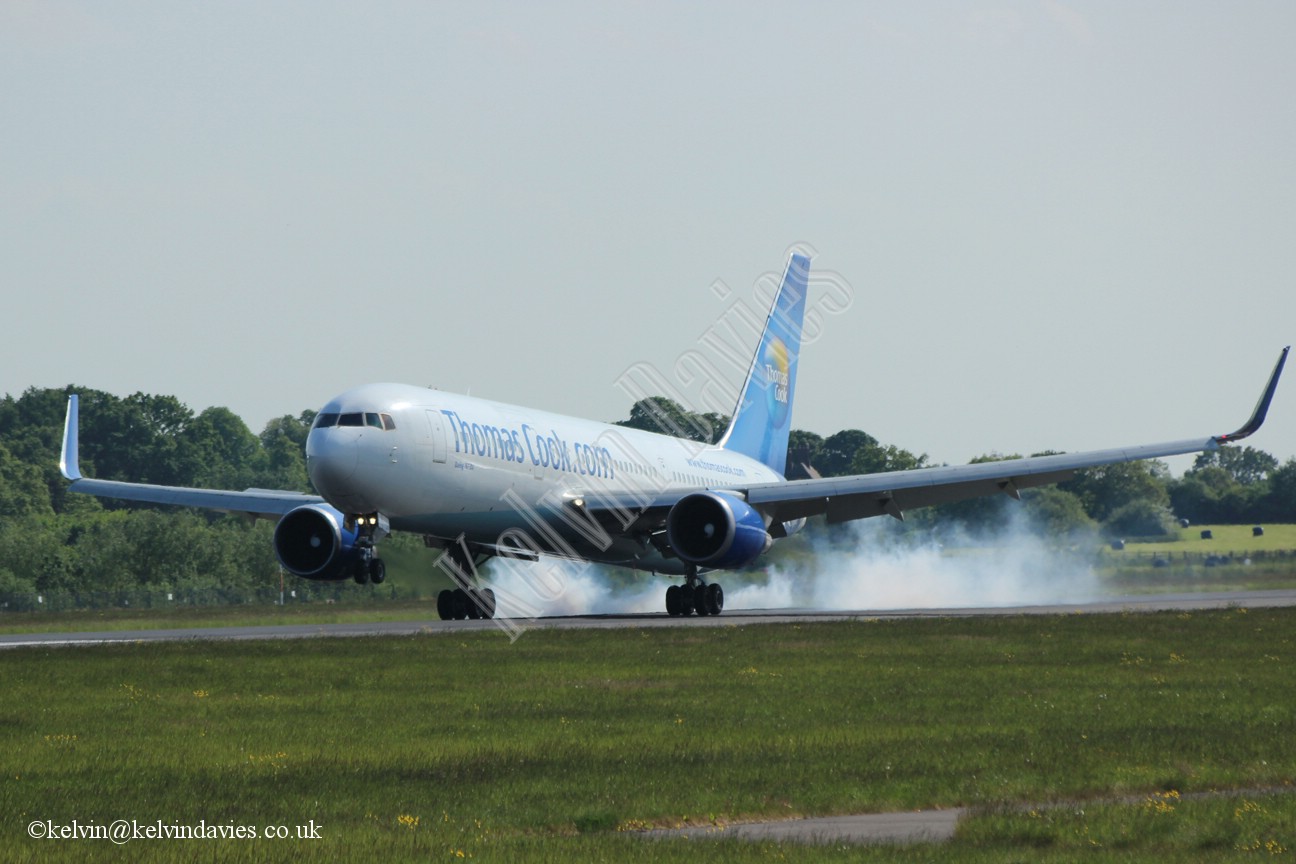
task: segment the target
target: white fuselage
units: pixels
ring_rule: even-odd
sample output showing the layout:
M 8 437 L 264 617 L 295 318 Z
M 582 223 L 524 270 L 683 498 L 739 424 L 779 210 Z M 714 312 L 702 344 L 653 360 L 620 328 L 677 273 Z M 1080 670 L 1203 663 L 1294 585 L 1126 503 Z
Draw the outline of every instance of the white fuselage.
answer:
M 480 547 L 528 550 L 670 573 L 685 573 L 686 564 L 673 556 L 662 556 L 647 534 L 635 534 L 633 518 L 666 490 L 724 489 L 782 480 L 782 476 L 753 459 L 717 447 L 683 439 L 407 385 L 373 383 L 348 391 L 325 405 L 306 443 L 308 471 L 317 490 L 334 507 L 347 514 L 381 513 L 393 529 L 423 534 L 431 543 L 450 544 L 461 538 Z M 615 500 L 615 509 L 600 508 L 603 522 L 591 516 L 582 505 L 602 505 Z

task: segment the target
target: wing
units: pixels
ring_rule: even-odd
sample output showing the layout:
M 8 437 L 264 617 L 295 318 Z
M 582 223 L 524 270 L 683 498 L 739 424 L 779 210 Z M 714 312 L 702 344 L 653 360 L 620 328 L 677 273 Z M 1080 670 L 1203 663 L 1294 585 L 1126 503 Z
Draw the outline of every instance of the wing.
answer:
M 828 522 L 835 523 L 886 514 L 902 520 L 905 510 L 1002 493 L 1018 498 L 1021 490 L 1069 480 L 1078 469 L 1213 450 L 1251 435 L 1263 424 L 1290 347 L 1284 348 L 1250 418 L 1235 433 L 1113 449 L 863 475 L 762 484 L 728 489 L 770 520 L 771 532 L 777 536 L 782 523 L 814 515 L 825 515 Z M 690 490 L 671 490 L 658 495 L 648 506 L 641 509 L 630 530 L 659 531 L 671 506 Z M 625 511 L 625 502 L 609 502 Z
M 184 506 L 230 512 L 244 513 L 276 520 L 286 513 L 304 504 L 321 503 L 324 499 L 318 496 L 284 491 L 250 489 L 240 492 L 144 484 L 86 478 L 81 475 L 79 468 L 78 397 L 73 393 L 69 398 L 60 468 L 64 477 L 71 481 L 69 490 L 104 497 L 151 503 Z
M 1001 493 L 1019 498 L 1019 490 L 1060 482 L 1071 478 L 1077 470 L 1105 465 L 1214 450 L 1223 444 L 1244 439 L 1258 430 L 1265 419 L 1290 347 L 1284 348 L 1249 420 L 1234 433 L 1113 449 L 972 464 L 754 486 L 745 490 L 748 503 L 779 523 L 811 515 L 825 514 L 828 522 L 833 523 L 885 514 L 901 519 L 905 510 Z

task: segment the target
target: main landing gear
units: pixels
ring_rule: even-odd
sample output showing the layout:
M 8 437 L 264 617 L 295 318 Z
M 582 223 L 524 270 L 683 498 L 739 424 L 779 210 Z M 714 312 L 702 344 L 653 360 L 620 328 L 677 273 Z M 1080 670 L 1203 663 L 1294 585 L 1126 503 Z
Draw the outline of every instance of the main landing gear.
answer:
M 496 612 L 496 598 L 492 589 L 475 587 L 470 580 L 471 574 L 475 574 L 477 566 L 490 556 L 480 556 L 480 560 L 470 560 L 466 547 L 462 545 L 447 546 L 445 554 L 450 558 L 449 566 L 442 565 L 460 587 L 442 590 L 437 596 L 437 611 L 441 620 L 470 620 L 493 619 Z
M 684 585 L 672 585 L 667 588 L 665 599 L 667 613 L 671 616 L 686 616 L 695 612 L 700 616 L 711 615 L 718 615 L 723 611 L 724 601 L 724 591 L 719 583 L 705 583 L 694 568 L 687 575 Z
M 367 514 L 353 517 L 358 534 L 355 547 L 359 555 L 351 565 L 351 574 L 355 582 L 360 585 L 371 583 L 375 585 L 383 583 L 385 579 L 385 563 L 377 554 L 376 541 L 390 534 L 387 519 L 379 514 Z

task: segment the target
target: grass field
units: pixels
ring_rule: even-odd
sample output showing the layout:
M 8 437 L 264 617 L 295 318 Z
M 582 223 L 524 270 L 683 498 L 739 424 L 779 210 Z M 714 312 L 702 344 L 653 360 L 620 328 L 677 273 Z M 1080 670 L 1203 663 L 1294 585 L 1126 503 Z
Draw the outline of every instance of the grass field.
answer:
M 934 849 L 796 848 L 732 841 L 644 840 L 627 828 L 759 818 L 967 805 L 979 810 L 938 853 L 941 861 L 1239 859 L 1296 849 L 1295 796 L 1243 792 L 1221 799 L 1189 800 L 1189 792 L 1287 787 L 1296 779 L 1296 692 L 1293 688 L 1295 610 L 1234 610 L 1215 613 L 912 620 L 695 629 L 537 631 L 513 644 L 496 632 L 301 641 L 151 644 L 0 651 L 0 813 L 0 860 L 563 860 L 930 860 Z M 106 840 L 29 840 L 29 822 L 107 825 L 118 818 L 151 825 L 315 826 L 316 840 L 136 840 L 121 848 Z M 1015 807 L 1061 801 L 1063 808 Z

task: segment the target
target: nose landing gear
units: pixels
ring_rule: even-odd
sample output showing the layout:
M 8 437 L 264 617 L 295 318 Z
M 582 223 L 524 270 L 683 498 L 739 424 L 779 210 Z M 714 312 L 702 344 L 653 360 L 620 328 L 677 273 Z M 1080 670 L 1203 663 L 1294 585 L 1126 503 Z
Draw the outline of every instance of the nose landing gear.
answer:
M 370 583 L 377 585 L 385 581 L 385 562 L 377 555 L 376 542 L 391 533 L 387 517 L 377 513 L 352 516 L 347 519 L 347 528 L 354 527 L 357 532 L 355 547 L 359 555 L 352 565 L 352 577 L 357 584 L 362 585 Z

